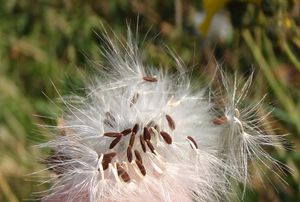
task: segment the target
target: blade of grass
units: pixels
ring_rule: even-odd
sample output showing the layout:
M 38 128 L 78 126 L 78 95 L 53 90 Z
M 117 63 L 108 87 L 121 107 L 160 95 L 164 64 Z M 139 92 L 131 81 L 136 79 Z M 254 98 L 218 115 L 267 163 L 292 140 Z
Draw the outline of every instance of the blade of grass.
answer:
M 257 63 L 258 64 L 259 64 L 261 69 L 271 88 L 275 94 L 281 104 L 286 110 L 291 117 L 292 120 L 297 131 L 298 137 L 300 134 L 300 117 L 298 113 L 297 108 L 291 97 L 289 96 L 284 92 L 289 92 L 279 83 L 271 70 L 271 68 L 267 61 L 265 59 L 260 49 L 256 44 L 249 30 L 243 30 L 242 33 L 243 38 L 245 41 L 253 56 Z
M 19 201 L 15 195 L 14 194 L 9 185 L 5 179 L 1 174 L 0 172 L 0 190 L 2 190 L 2 192 L 8 200 L 8 201 L 13 202 L 17 202 Z

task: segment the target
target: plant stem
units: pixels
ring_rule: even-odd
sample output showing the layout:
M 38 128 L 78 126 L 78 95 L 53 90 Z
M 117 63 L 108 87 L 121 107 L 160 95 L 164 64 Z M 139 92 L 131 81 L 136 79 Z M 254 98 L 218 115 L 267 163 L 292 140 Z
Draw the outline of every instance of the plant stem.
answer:
M 291 117 L 296 128 L 298 135 L 300 135 L 300 117 L 296 106 L 292 99 L 286 94 L 287 90 L 278 82 L 273 73 L 270 66 L 265 59 L 261 51 L 257 45 L 256 44 L 253 38 L 248 30 L 244 30 L 243 32 L 242 30 L 242 35 L 255 60 L 256 60 L 257 64 L 259 64 L 261 69 L 271 88 L 280 102 L 281 104 L 287 111 Z
M 287 41 L 283 42 L 282 47 L 285 52 L 287 56 L 293 64 L 297 69 L 299 72 L 300 70 L 300 63 L 296 56 L 293 53 L 293 52 L 287 42 L 285 42 Z

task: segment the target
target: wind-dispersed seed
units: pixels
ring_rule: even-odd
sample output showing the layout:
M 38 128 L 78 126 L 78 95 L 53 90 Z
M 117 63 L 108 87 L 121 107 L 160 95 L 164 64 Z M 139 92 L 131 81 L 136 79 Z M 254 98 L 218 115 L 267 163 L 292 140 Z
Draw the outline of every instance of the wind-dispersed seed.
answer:
M 116 152 L 113 152 L 105 154 L 103 156 L 102 164 L 103 170 L 105 170 L 109 167 L 109 163 L 111 163 L 112 159 L 116 156 Z
M 189 136 L 187 136 L 187 140 L 188 138 L 193 144 L 196 149 L 198 149 L 198 146 L 196 142 L 193 137 Z M 193 149 L 192 145 L 191 146 Z
M 143 135 L 140 135 L 140 142 L 143 152 L 147 152 L 146 151 L 145 141 Z
M 113 140 L 109 146 L 109 149 L 111 149 L 115 147 L 120 141 L 122 137 L 122 135 L 118 137 L 117 137 Z
M 167 144 L 172 144 L 172 138 L 171 137 L 167 132 L 161 131 L 160 134 L 164 140 Z
M 146 171 L 144 166 L 143 166 L 142 162 L 138 161 L 140 160 L 135 160 L 136 163 L 142 175 L 145 176 L 146 175 Z
M 167 114 L 166 117 L 168 124 L 171 130 L 175 130 L 175 123 L 173 119 L 172 119 L 170 115 Z
M 131 133 L 132 129 L 131 131 L 131 128 L 130 128 L 123 130 L 121 133 L 125 136 Z
M 145 76 L 144 78 L 143 76 L 143 80 L 150 82 L 157 82 L 157 78 L 149 76 Z
M 133 147 L 135 140 L 136 133 L 132 132 L 130 137 L 129 144 L 130 147 Z
M 115 157 L 117 153 L 115 152 L 110 152 L 112 153 L 107 153 L 103 155 L 103 159 L 105 160 L 106 159 L 111 159 Z
M 134 150 L 134 152 L 136 159 L 142 163 L 142 158 L 138 150 Z
M 136 134 L 139 129 L 139 125 L 136 123 L 132 129 L 132 133 L 135 133 Z
M 145 141 L 146 140 L 150 140 L 151 139 L 151 135 L 148 128 L 146 127 L 144 127 L 144 133 L 143 133 Z
M 120 176 L 124 182 L 129 182 L 130 180 L 130 176 L 129 175 L 125 170 L 120 164 L 117 164 L 117 170 L 118 176 Z
M 129 145 L 127 149 L 127 158 L 130 163 L 132 162 L 132 149 Z
M 148 140 L 146 140 L 147 145 L 153 154 L 155 154 L 154 149 L 155 151 L 153 144 Z
M 118 137 L 122 136 L 122 134 L 117 132 L 107 132 L 103 134 L 103 136 L 110 137 Z

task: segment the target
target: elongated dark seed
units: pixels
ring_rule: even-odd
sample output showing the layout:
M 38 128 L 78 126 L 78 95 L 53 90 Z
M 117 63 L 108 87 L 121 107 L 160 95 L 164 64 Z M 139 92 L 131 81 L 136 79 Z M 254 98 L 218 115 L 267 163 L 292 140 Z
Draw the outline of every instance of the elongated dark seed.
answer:
M 102 166 L 103 170 L 104 170 L 108 169 L 109 165 L 109 162 L 102 162 Z
M 132 162 L 132 149 L 129 145 L 127 149 L 127 158 L 130 163 Z
M 157 78 L 149 76 L 145 76 L 144 78 L 143 76 L 143 80 L 150 82 L 157 82 Z
M 140 160 L 135 160 L 136 163 L 142 175 L 145 176 L 146 175 L 146 171 L 144 166 L 143 166 L 142 162 L 138 161 Z
M 137 101 L 139 97 L 139 93 L 135 93 L 133 96 L 132 100 L 131 98 L 130 107 L 131 107 L 135 104 L 136 104 Z
M 132 147 L 133 147 L 135 140 L 135 136 L 137 135 L 133 132 L 132 132 L 129 142 L 129 146 Z
M 216 125 L 221 125 L 227 123 L 227 118 L 224 116 L 220 117 L 218 117 L 214 119 L 213 120 L 212 122 Z
M 116 156 L 116 152 L 112 152 L 110 153 L 104 154 L 103 158 L 102 163 L 103 170 L 105 170 L 109 167 L 109 163 L 111 163 L 112 159 Z
M 188 139 L 193 143 L 195 148 L 198 149 L 198 146 L 195 140 L 193 140 L 195 139 L 190 136 L 187 136 Z M 192 145 L 191 147 L 193 148 Z
M 137 124 L 136 123 L 132 129 L 132 133 L 135 133 L 136 134 L 139 129 L 139 125 Z
M 140 135 L 140 142 L 143 152 L 147 152 L 146 151 L 145 141 L 143 135 Z
M 167 144 L 172 144 L 172 138 L 171 137 L 167 132 L 161 131 L 160 134 L 164 140 Z
M 110 152 L 112 153 L 107 153 L 103 155 L 103 160 L 107 159 L 111 159 L 115 157 L 117 153 L 115 152 Z
M 151 139 L 151 135 L 148 128 L 144 127 L 144 133 L 143 133 L 145 141 L 146 140 L 150 140 Z
M 122 137 L 122 135 L 118 137 L 117 137 L 113 140 L 109 146 L 109 149 L 111 149 L 115 147 L 120 141 Z
M 148 140 L 146 141 L 147 145 L 153 154 L 155 154 L 154 149 L 154 147 L 152 143 Z
M 122 134 L 117 132 L 107 132 L 103 134 L 103 136 L 110 137 L 118 137 L 122 136 Z
M 131 133 L 132 129 L 131 131 L 131 128 L 127 129 L 126 129 L 121 132 L 124 136 L 125 136 Z
M 173 119 L 172 119 L 170 115 L 166 115 L 166 118 L 169 126 L 171 130 L 175 130 L 175 123 Z
M 130 177 L 128 173 L 126 172 L 124 168 L 121 168 L 123 167 L 119 164 L 117 164 L 117 170 L 118 174 L 122 179 L 124 182 L 129 182 L 130 181 Z
M 138 150 L 134 150 L 135 155 L 136 159 L 142 163 L 142 158 Z

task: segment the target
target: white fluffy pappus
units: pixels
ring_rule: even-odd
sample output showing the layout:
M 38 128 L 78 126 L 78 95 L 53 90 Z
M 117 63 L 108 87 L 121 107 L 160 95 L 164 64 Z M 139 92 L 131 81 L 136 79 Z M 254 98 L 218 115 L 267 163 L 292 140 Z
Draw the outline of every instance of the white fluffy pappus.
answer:
M 63 123 L 58 125 L 54 133 L 54 139 L 41 145 L 52 150 L 53 154 L 46 159 L 47 166 L 57 175 L 52 179 L 53 185 L 44 197 L 42 201 L 125 201 L 204 201 L 208 202 L 229 200 L 234 194 L 232 182 L 248 182 L 248 160 L 276 161 L 262 149 L 260 145 L 273 145 L 272 139 L 257 128 L 257 120 L 252 119 L 260 104 L 254 104 L 252 108 L 239 109 L 239 104 L 246 94 L 251 82 L 252 78 L 248 79 L 245 85 L 238 89 L 239 85 L 235 79 L 231 86 L 226 78 L 222 78 L 225 90 L 226 101 L 221 118 L 213 109 L 214 103 L 208 97 L 205 87 L 197 91 L 191 90 L 190 81 L 180 60 L 174 57 L 177 65 L 178 74 L 169 74 L 159 69 L 145 66 L 141 61 L 137 46 L 129 32 L 128 40 L 126 44 L 114 40 L 106 35 L 105 39 L 107 47 L 102 52 L 109 64 L 100 70 L 100 78 L 95 81 L 88 87 L 87 96 L 67 99 L 62 98 L 67 110 L 63 116 Z

